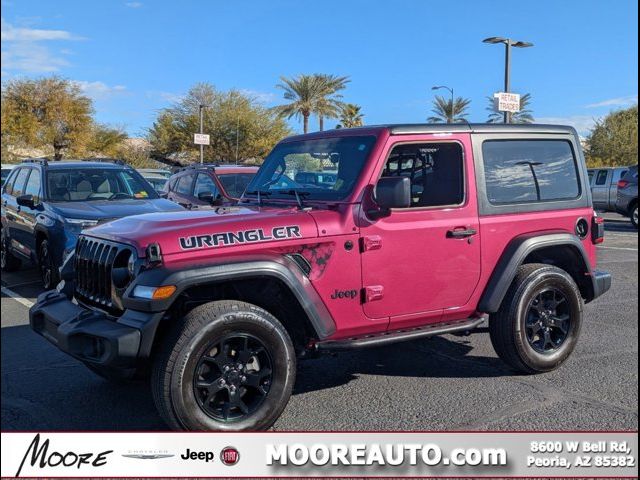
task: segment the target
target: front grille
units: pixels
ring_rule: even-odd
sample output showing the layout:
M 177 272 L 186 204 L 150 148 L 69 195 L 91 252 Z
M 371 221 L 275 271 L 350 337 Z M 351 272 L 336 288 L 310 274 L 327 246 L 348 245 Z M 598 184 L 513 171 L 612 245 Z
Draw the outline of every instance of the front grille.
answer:
M 75 260 L 75 273 L 76 277 L 75 288 L 76 295 L 82 302 L 102 308 L 108 311 L 120 310 L 113 304 L 112 288 L 112 268 L 115 257 L 124 246 L 95 238 L 80 236 L 76 247 Z

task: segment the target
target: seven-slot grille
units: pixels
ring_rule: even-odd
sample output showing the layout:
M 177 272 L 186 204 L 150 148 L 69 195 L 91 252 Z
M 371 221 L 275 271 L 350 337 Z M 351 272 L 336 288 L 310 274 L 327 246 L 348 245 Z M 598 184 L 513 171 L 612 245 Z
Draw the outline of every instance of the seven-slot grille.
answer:
M 80 236 L 76 248 L 75 268 L 76 278 L 75 292 L 81 301 L 93 304 L 109 310 L 114 309 L 112 298 L 112 266 L 116 256 L 123 246 L 102 240 L 89 237 Z

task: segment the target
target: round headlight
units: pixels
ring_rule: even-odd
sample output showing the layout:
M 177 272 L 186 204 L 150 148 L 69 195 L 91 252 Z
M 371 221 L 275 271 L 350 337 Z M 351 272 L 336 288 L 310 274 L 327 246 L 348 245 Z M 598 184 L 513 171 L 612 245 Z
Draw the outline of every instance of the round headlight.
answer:
M 135 275 L 135 260 L 136 260 L 134 252 L 128 249 L 123 249 L 118 253 L 114 259 L 112 267 L 112 280 L 115 287 L 119 289 L 123 289 L 127 287 Z

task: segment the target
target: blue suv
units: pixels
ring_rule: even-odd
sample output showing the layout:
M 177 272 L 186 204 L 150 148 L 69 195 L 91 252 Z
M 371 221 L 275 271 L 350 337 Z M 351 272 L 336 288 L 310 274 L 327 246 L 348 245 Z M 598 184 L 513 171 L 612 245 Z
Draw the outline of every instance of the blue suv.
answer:
M 137 171 L 119 161 L 81 161 L 49 162 L 45 160 L 28 160 L 13 169 L 2 188 L 1 229 L 1 267 L 4 272 L 18 269 L 23 261 L 29 261 L 39 266 L 43 283 L 46 289 L 54 288 L 59 280 L 59 270 L 65 258 L 74 250 L 78 234 L 84 229 L 118 218 L 145 213 L 182 210 L 181 206 L 160 197 L 153 188 Z

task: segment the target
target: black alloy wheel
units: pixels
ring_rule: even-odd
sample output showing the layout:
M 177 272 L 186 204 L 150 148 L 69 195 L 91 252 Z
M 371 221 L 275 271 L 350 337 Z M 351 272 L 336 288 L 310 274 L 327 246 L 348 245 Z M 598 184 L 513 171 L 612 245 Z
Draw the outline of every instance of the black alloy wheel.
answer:
M 530 346 L 538 353 L 547 354 L 555 351 L 562 346 L 568 335 L 571 327 L 571 316 L 570 307 L 566 297 L 562 292 L 554 288 L 549 288 L 538 293 L 529 304 L 525 321 L 526 336 Z
M 273 362 L 270 354 L 265 345 L 256 337 L 246 334 L 230 334 L 208 346 L 198 361 L 193 380 L 194 395 L 200 408 L 208 415 L 216 420 L 226 422 L 236 421 L 257 411 L 267 397 L 273 376 Z

